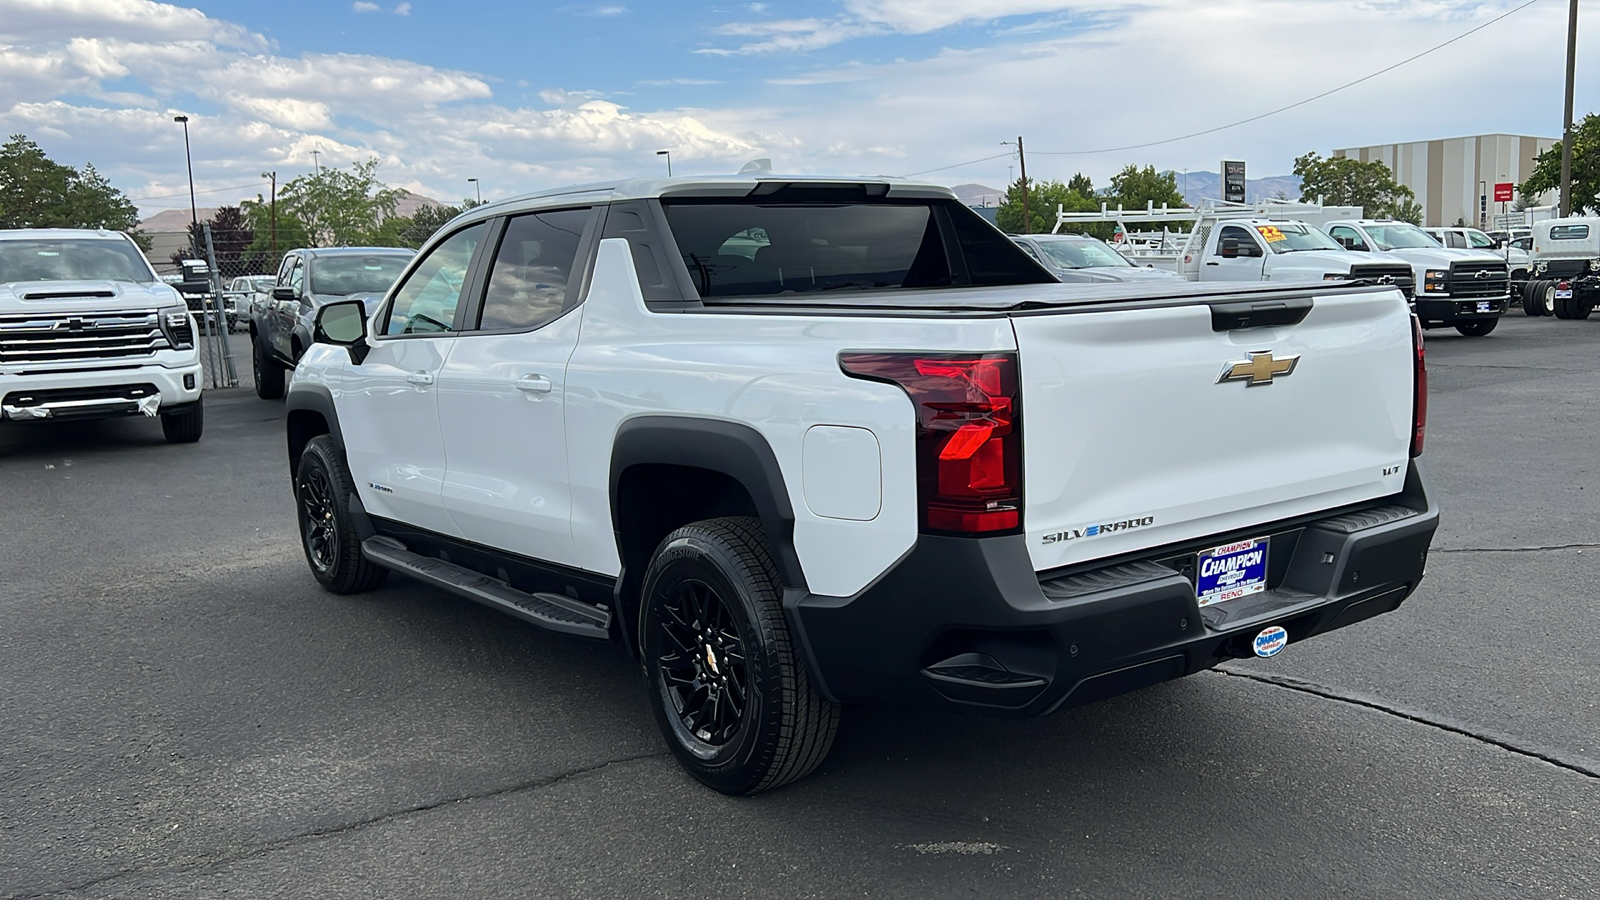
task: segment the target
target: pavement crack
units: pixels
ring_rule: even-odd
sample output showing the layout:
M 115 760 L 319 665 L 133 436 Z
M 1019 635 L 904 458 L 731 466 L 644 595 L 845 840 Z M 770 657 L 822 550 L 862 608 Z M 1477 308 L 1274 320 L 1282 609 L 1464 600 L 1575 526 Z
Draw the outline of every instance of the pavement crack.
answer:
M 35 900 L 82 891 L 104 884 L 130 878 L 190 874 L 222 865 L 256 859 L 280 850 L 321 839 L 349 834 L 377 825 L 454 805 L 548 788 L 566 781 L 595 773 L 615 765 L 668 756 L 666 750 L 613 758 L 529 781 L 480 793 L 458 796 L 418 805 L 338 826 L 313 830 L 219 854 L 198 863 L 167 868 L 125 869 L 92 879 L 35 893 L 7 895 L 6 900 Z
M 1496 547 L 1474 548 L 1432 548 L 1429 552 L 1435 554 L 1481 553 L 1530 553 L 1593 549 L 1600 549 L 1600 543 L 1574 543 L 1572 544 L 1539 546 L 1529 547 Z
M 1524 746 L 1511 737 L 1492 733 L 1425 712 L 1407 709 L 1384 702 L 1376 698 L 1336 690 L 1289 676 L 1260 674 L 1219 667 L 1211 671 L 1219 674 L 1253 681 L 1276 687 L 1368 709 L 1428 727 L 1454 734 L 1568 771 L 1592 779 L 1600 779 L 1600 761 L 1579 758 L 1575 760 L 1562 758 L 1555 751 Z

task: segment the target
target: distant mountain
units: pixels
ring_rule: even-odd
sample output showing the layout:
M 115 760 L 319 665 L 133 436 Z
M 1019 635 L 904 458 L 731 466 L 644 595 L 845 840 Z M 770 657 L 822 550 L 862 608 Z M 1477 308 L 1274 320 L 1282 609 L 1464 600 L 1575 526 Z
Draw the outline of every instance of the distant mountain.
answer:
M 428 206 L 441 207 L 448 205 L 442 202 L 426 196 L 416 194 L 402 189 L 396 206 L 395 215 L 402 217 L 412 217 L 421 209 Z
M 140 221 L 138 229 L 147 234 L 163 232 L 180 232 L 187 236 L 187 230 L 193 220 L 189 208 L 165 210 Z M 217 213 L 217 208 L 204 207 L 193 210 L 201 223 L 208 222 Z
M 1246 180 L 1246 203 L 1276 198 L 1280 195 L 1292 201 L 1299 201 L 1301 178 L 1293 175 L 1278 175 Z M 1221 199 L 1221 176 L 1218 172 L 1190 171 L 1173 173 L 1177 181 L 1179 189 L 1191 207 L 1207 199 Z

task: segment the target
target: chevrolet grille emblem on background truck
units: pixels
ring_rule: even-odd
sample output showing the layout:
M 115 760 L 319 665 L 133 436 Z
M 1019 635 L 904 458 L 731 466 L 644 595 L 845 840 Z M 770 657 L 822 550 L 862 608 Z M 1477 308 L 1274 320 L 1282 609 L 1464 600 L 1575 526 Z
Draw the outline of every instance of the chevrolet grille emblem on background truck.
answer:
M 1226 382 L 1243 380 L 1248 382 L 1247 386 L 1270 385 L 1275 377 L 1286 377 L 1293 373 L 1300 357 L 1296 355 L 1282 358 L 1275 358 L 1271 351 L 1252 351 L 1246 360 L 1225 363 L 1221 373 L 1216 383 L 1221 384 Z

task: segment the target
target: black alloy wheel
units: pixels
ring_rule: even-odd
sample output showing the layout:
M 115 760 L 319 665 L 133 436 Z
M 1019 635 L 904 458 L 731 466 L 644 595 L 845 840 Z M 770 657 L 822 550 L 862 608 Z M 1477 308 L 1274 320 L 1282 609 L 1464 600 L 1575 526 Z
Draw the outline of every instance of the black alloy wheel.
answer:
M 736 735 L 749 703 L 749 674 L 743 641 L 727 606 L 714 587 L 700 580 L 678 581 L 661 605 L 660 626 L 664 640 L 660 643 L 658 661 L 666 697 L 684 734 L 711 748 L 722 747 Z
M 780 583 L 759 521 L 732 517 L 695 522 L 670 533 L 657 548 L 643 581 L 639 627 L 641 650 L 650 698 L 660 731 L 680 764 L 701 782 L 725 794 L 749 795 L 780 786 L 807 775 L 826 757 L 838 728 L 839 706 L 823 697 L 812 680 L 783 613 Z
M 389 571 L 364 557 L 349 508 L 349 498 L 355 495 L 352 482 L 341 452 L 328 435 L 319 435 L 307 444 L 296 470 L 294 484 L 298 523 L 305 555 L 314 577 L 328 590 L 342 594 L 368 590 L 383 584 Z

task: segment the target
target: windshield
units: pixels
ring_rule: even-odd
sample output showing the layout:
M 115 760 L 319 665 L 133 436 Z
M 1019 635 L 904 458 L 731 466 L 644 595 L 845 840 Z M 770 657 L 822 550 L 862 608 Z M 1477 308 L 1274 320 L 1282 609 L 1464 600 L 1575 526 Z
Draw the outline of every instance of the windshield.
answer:
M 1071 240 L 1051 240 L 1039 239 L 1037 243 L 1052 264 L 1064 268 L 1072 269 L 1098 267 L 1132 267 L 1132 263 L 1108 246 L 1096 239 L 1087 238 Z
M 1279 253 L 1309 250 L 1332 250 L 1343 251 L 1342 247 L 1322 232 L 1303 224 L 1291 223 L 1281 223 L 1273 225 L 1260 225 L 1255 228 L 1273 252 Z
M 63 239 L 0 240 L 0 282 L 55 281 L 109 281 L 152 283 L 155 277 L 137 248 L 127 241 L 116 239 Z
M 310 291 L 315 294 L 342 296 L 359 293 L 384 293 L 395 281 L 410 260 L 409 256 L 350 256 L 317 257 L 312 261 Z
M 1439 242 L 1414 225 L 1399 223 L 1393 224 L 1369 225 L 1363 227 L 1380 250 L 1411 249 L 1430 249 L 1440 247 Z
M 802 188 L 745 199 L 665 200 L 662 205 L 683 263 L 702 298 L 739 297 L 836 291 L 843 292 L 1043 283 L 1052 278 L 1013 243 L 961 204 L 951 201 L 872 201 L 862 191 Z

